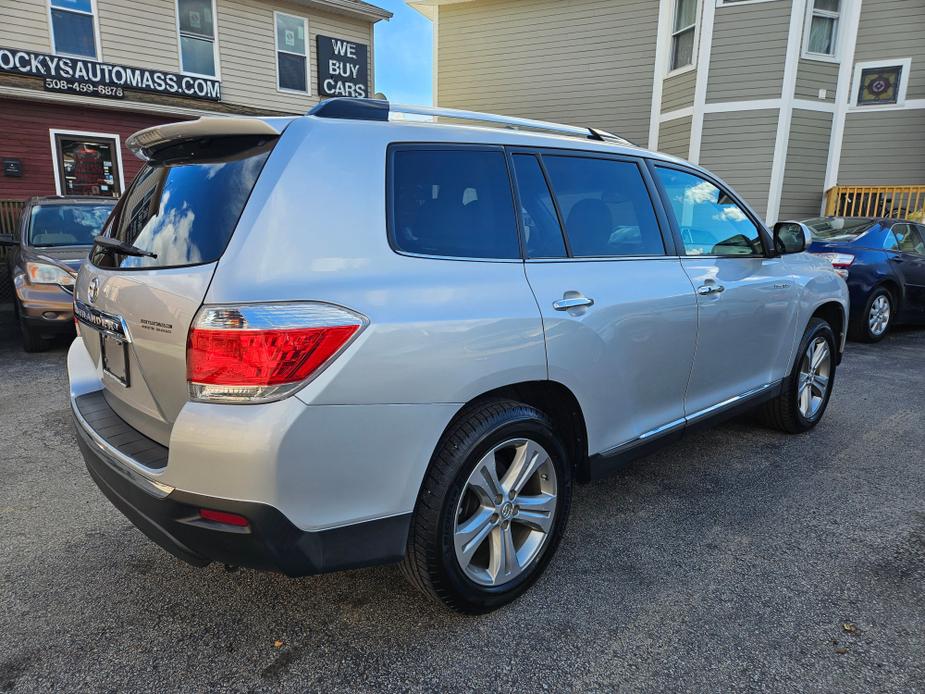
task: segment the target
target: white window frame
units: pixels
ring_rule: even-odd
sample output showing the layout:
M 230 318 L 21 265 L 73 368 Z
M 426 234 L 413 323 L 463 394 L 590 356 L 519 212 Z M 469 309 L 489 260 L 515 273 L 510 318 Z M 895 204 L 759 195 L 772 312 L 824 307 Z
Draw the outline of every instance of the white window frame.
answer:
M 716 0 L 716 7 L 736 7 L 746 5 L 761 4 L 769 2 L 777 2 L 781 0 Z
M 185 69 L 183 63 L 182 40 L 182 35 L 180 27 L 180 0 L 174 0 L 175 10 L 175 18 L 177 34 L 177 45 L 180 70 L 181 74 L 185 75 L 217 80 L 221 80 L 221 71 L 219 55 L 219 39 L 218 16 L 216 10 L 216 0 L 211 0 L 211 7 L 213 22 L 213 36 L 212 41 L 213 55 L 213 59 L 215 67 L 215 75 L 211 75 L 189 71 Z M 190 37 L 201 39 L 204 37 L 190 34 Z
M 849 110 L 863 112 L 900 109 L 905 107 L 909 76 L 911 68 L 911 57 L 893 59 L 883 59 L 855 63 L 850 95 Z M 891 67 L 901 67 L 899 86 L 897 84 L 897 100 L 895 104 L 881 104 L 877 105 L 871 104 L 858 104 L 858 93 L 861 79 L 862 71 L 871 68 L 888 68 Z
M 100 37 L 98 15 L 97 0 L 90 0 L 91 8 L 91 13 L 79 10 L 52 6 L 52 0 L 46 0 L 47 15 L 49 30 L 51 52 L 57 56 L 73 57 L 78 59 L 98 61 L 103 61 L 102 48 Z M 90 15 L 92 19 L 96 52 L 95 57 L 91 58 L 80 55 L 57 50 L 52 9 L 85 16 Z
M 841 62 L 842 40 L 841 24 L 845 5 L 849 0 L 839 0 L 839 9 L 838 13 L 825 10 L 816 10 L 815 5 L 815 0 L 807 0 L 806 9 L 806 15 L 804 21 L 803 39 L 801 49 L 801 58 L 825 62 L 837 63 Z M 833 52 L 831 55 L 812 52 L 809 50 L 810 34 L 813 16 L 835 19 Z
M 125 178 L 123 166 L 121 138 L 119 134 L 82 131 L 65 129 L 49 129 L 50 140 L 56 195 L 62 195 L 61 180 L 57 148 L 57 136 L 62 135 L 68 137 L 86 137 L 102 139 L 109 139 L 115 141 L 116 158 L 119 174 L 120 191 L 119 198 L 125 193 Z
M 690 25 L 681 29 L 675 30 L 674 25 L 680 0 L 673 0 L 671 6 L 669 33 L 669 39 L 667 43 L 668 57 L 667 61 L 668 71 L 665 75 L 666 78 L 685 73 L 696 69 L 698 60 L 700 32 L 703 3 L 699 0 L 695 0 L 696 4 L 693 28 L 694 32 L 691 63 L 675 68 L 671 67 L 674 55 L 674 42 L 676 35 L 690 29 Z
M 312 96 L 310 57 L 309 25 L 307 17 L 274 10 L 273 12 L 274 58 L 276 76 L 276 89 L 279 93 L 303 96 Z M 282 88 L 280 84 L 279 64 L 278 53 L 283 53 L 305 57 L 306 83 L 306 90 L 304 91 Z M 305 41 L 305 53 L 301 54 L 286 50 L 279 47 L 278 38 L 278 26 L 277 21 L 279 16 L 303 21 Z

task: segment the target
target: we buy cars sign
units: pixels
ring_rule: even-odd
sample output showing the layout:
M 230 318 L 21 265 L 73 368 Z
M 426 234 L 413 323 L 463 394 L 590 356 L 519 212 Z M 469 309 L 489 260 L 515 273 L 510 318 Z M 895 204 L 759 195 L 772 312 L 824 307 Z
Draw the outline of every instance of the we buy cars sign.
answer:
M 363 97 L 369 96 L 368 54 L 368 45 L 327 36 L 317 35 L 318 81 L 319 92 L 322 96 Z

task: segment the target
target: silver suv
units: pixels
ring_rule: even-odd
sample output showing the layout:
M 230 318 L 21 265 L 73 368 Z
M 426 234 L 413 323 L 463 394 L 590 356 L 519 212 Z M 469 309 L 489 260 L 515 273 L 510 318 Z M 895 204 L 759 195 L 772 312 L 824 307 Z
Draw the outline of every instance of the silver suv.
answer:
M 216 118 L 156 127 L 134 134 L 128 144 L 148 162 L 118 204 L 79 275 L 74 300 L 80 331 L 68 354 L 71 403 L 88 471 L 102 490 L 150 539 L 193 565 L 221 562 L 300 575 L 399 561 L 412 584 L 454 609 L 475 614 L 497 608 L 522 594 L 544 570 L 563 535 L 574 481 L 590 479 L 708 422 L 760 405 L 767 421 L 790 434 L 810 430 L 824 414 L 843 349 L 847 288 L 828 262 L 805 253 L 806 229 L 784 222 L 769 234 L 755 213 L 720 180 L 697 167 L 596 130 L 466 112 L 405 107 L 406 112 L 464 120 L 456 125 L 389 116 L 400 109 L 385 102 L 343 99 L 324 102 L 305 117 L 286 119 Z

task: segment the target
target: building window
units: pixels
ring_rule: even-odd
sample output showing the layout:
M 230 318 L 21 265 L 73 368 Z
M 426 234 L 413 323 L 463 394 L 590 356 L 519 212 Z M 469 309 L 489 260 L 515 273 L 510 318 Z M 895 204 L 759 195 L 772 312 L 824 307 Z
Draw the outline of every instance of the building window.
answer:
M 94 8 L 94 0 L 50 0 L 49 5 L 53 51 L 57 54 L 70 55 L 97 59 L 97 47 Z
M 671 51 L 670 70 L 677 70 L 694 64 L 694 50 L 697 14 L 697 0 L 676 0 L 674 14 Z
M 214 0 L 177 0 L 177 6 L 181 72 L 212 77 L 217 76 L 215 50 L 215 23 Z
M 851 103 L 852 107 L 901 106 L 905 103 L 908 77 L 911 66 L 911 59 L 907 58 L 889 61 L 856 63 L 855 67 Z
M 840 0 L 809 0 L 804 42 L 804 54 L 813 57 L 835 58 L 837 53 L 838 37 L 838 28 L 840 12 Z
M 277 57 L 277 86 L 279 90 L 308 93 L 308 52 L 307 47 L 308 31 L 307 20 L 302 17 L 294 16 L 274 11 L 276 49 Z
M 121 194 L 122 184 L 120 143 L 118 135 L 77 132 L 66 132 L 50 130 L 54 166 L 56 177 L 56 192 L 61 195 L 97 195 L 117 197 Z

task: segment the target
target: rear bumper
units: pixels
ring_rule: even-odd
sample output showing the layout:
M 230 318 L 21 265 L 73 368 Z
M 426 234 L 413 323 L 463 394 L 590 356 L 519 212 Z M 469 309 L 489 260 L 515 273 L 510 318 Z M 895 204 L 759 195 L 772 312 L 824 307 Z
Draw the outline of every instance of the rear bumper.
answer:
M 410 519 L 410 513 L 316 532 L 299 530 L 280 510 L 265 504 L 215 498 L 178 490 L 144 476 L 121 461 L 119 450 L 108 450 L 106 444 L 78 413 L 72 399 L 72 406 L 79 445 L 91 477 L 107 498 L 135 525 L 153 541 L 172 554 L 193 565 L 203 566 L 213 561 L 300 576 L 398 561 L 404 554 Z M 203 520 L 199 515 L 199 508 L 223 511 L 243 516 L 249 521 L 248 527 L 242 528 Z

